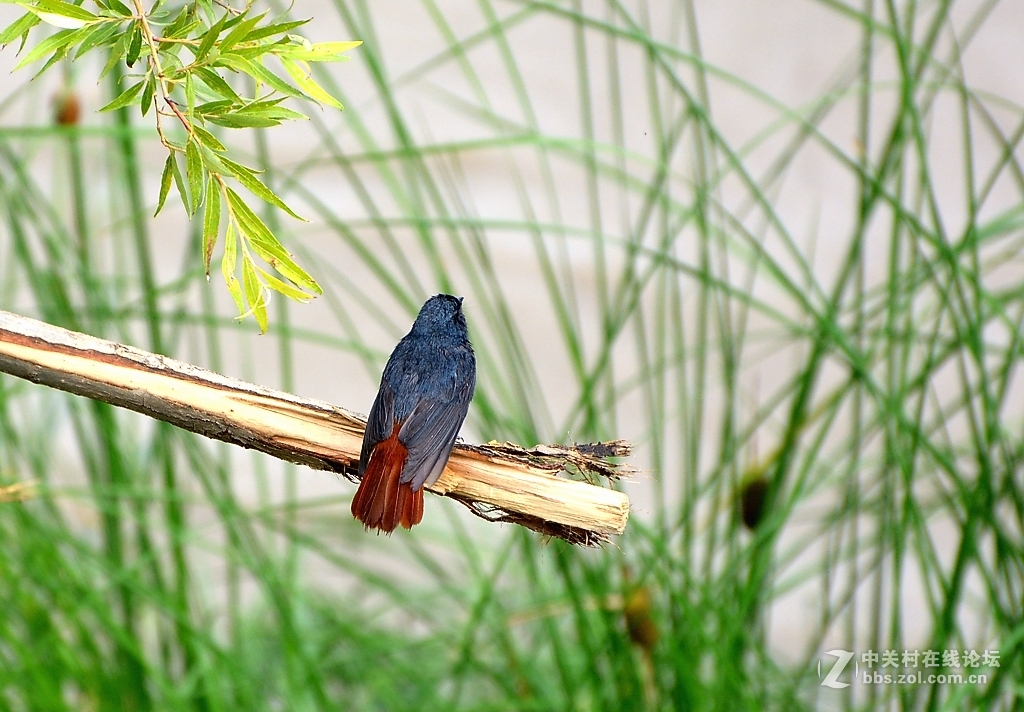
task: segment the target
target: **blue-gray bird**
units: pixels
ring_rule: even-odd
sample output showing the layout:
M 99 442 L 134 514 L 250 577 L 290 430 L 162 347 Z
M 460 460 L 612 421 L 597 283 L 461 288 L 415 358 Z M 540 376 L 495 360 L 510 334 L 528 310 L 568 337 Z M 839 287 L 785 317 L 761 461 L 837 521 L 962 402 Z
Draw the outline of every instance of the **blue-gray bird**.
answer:
M 447 462 L 474 393 L 476 376 L 475 358 L 462 309 L 462 298 L 441 294 L 429 298 L 421 309 L 409 333 L 397 344 L 384 369 L 379 390 L 370 412 L 364 436 L 359 466 L 361 481 L 351 505 L 352 514 L 368 528 L 390 533 L 400 524 L 407 529 L 420 522 L 423 515 L 423 487 L 437 481 Z

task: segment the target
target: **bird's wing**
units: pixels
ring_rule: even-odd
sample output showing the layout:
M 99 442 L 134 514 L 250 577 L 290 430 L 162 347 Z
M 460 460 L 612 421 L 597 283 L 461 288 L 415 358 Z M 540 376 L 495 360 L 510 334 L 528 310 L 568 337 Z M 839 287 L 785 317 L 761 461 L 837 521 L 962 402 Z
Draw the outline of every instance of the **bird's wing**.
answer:
M 414 491 L 425 485 L 432 485 L 439 477 L 450 454 L 459 430 L 467 414 L 472 394 L 471 388 L 464 387 L 457 392 L 454 398 L 445 402 L 432 399 L 423 399 L 416 406 L 399 431 L 399 439 L 408 451 L 408 458 L 401 477 L 403 484 L 411 481 Z
M 364 473 L 374 447 L 385 440 L 391 435 L 394 428 L 394 391 L 386 384 L 382 382 L 369 414 L 363 441 L 359 466 L 360 476 Z

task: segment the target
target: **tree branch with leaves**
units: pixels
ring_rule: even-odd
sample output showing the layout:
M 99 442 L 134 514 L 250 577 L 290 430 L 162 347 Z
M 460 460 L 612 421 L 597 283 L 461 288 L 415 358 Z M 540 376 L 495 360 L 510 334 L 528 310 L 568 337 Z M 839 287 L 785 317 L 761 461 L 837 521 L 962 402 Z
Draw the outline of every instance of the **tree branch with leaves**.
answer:
M 152 111 L 156 133 L 168 153 L 162 174 L 156 214 L 162 210 L 173 185 L 190 219 L 202 209 L 203 259 L 208 278 L 217 241 L 223 239 L 221 274 L 242 318 L 251 314 L 266 332 L 269 289 L 301 302 L 323 292 L 315 280 L 299 266 L 266 224 L 239 194 L 237 187 L 297 219 L 302 219 L 260 179 L 261 172 L 229 158 L 227 147 L 211 132 L 212 126 L 229 129 L 268 128 L 306 116 L 281 104 L 290 97 L 342 110 L 343 106 L 313 79 L 310 63 L 346 61 L 344 53 L 362 43 L 358 41 L 312 43 L 293 32 L 309 21 L 277 21 L 264 14 L 251 14 L 251 3 L 238 10 L 218 0 L 195 0 L 173 14 L 158 0 L 147 13 L 140 0 L 127 7 L 121 0 L 93 0 L 95 11 L 61 0 L 14 2 L 27 12 L 0 33 L 0 47 L 19 41 L 18 54 L 25 53 L 16 70 L 46 59 L 37 77 L 63 59 L 76 60 L 93 51 L 106 51 L 109 56 L 100 79 L 123 61 L 129 70 L 121 80 L 126 86 L 100 112 L 138 106 L 144 118 Z M 31 31 L 41 24 L 59 29 L 25 51 Z M 251 78 L 251 92 L 236 92 L 237 77 Z

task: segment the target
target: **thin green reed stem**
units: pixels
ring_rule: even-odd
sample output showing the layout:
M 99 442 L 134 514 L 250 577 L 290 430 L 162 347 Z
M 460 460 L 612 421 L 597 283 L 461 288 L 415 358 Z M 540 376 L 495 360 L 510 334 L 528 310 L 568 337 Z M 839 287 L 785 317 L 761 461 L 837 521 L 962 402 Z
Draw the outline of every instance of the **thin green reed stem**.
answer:
M 608 103 L 607 109 L 611 122 L 611 141 L 614 146 L 625 147 L 625 126 L 623 89 L 620 65 L 622 61 L 619 54 L 619 39 L 612 35 L 604 35 L 607 58 Z M 617 210 L 619 221 L 618 229 L 623 236 L 629 235 L 630 217 L 630 196 L 626 184 L 617 182 L 610 187 L 618 202 Z M 614 396 L 614 391 L 606 408 L 610 413 L 608 425 L 611 432 L 619 432 L 619 421 L 611 400 Z M 615 167 L 620 175 L 627 175 L 625 151 L 619 149 L 614 156 Z M 660 497 L 655 509 L 659 522 L 664 522 L 664 503 Z M 613 15 L 612 9 L 606 5 L 605 14 L 610 19 Z M 663 487 L 663 481 L 659 478 L 658 485 Z M 656 448 L 661 443 L 652 443 Z M 614 384 L 614 379 L 609 379 L 610 383 Z M 638 347 L 643 348 L 638 341 Z
M 93 292 L 91 281 L 92 271 L 90 253 L 90 245 L 91 239 L 85 185 L 86 179 L 83 172 L 80 138 L 73 128 L 67 137 L 67 147 L 72 186 L 74 230 L 76 240 L 79 264 L 83 281 L 82 287 L 88 298 Z M 96 329 L 95 313 L 88 313 L 88 320 L 91 327 Z
M 589 72 L 591 67 L 588 59 L 585 29 L 578 16 L 582 9 L 581 0 L 573 0 L 573 6 L 578 18 L 573 23 L 573 37 L 576 65 L 576 76 L 581 132 L 585 147 L 582 159 L 585 177 L 590 229 L 597 235 L 603 235 L 603 222 L 601 212 L 601 194 L 598 178 L 596 157 L 594 153 L 595 132 Z M 606 339 L 611 333 L 610 322 L 611 310 L 608 288 L 608 270 L 606 260 L 604 240 L 594 240 L 593 245 L 595 279 L 597 286 L 597 304 L 601 318 L 602 329 Z M 597 408 L 599 397 L 585 399 L 581 433 L 583 437 L 598 437 L 604 423 L 599 420 Z M 613 381 L 613 365 L 610 358 L 603 386 L 610 388 Z
M 871 620 L 869 603 L 859 603 L 865 596 L 861 594 L 862 571 L 857 551 L 860 529 L 860 513 L 862 505 L 862 460 L 860 456 L 863 441 L 864 401 L 864 389 L 858 382 L 854 387 L 850 416 L 853 428 L 850 463 L 846 475 L 844 505 L 851 512 L 846 531 L 850 549 L 847 588 L 850 593 L 845 633 L 851 644 L 857 642 L 858 614 L 862 608 L 868 607 L 867 620 Z M 871 137 L 872 94 L 866 91 L 861 92 L 857 104 L 857 118 L 860 176 L 866 175 L 872 143 Z M 862 261 L 858 264 L 852 305 L 855 312 L 853 335 L 855 348 L 861 353 L 865 352 L 865 265 Z M 870 86 L 873 75 L 873 61 L 875 41 L 872 22 L 865 22 L 861 36 L 860 59 L 858 79 L 862 86 Z M 862 205 L 868 187 L 861 177 L 857 182 L 855 199 Z M 863 14 L 870 19 L 874 12 L 874 0 L 864 0 Z M 852 690 L 845 700 L 847 707 L 853 707 Z M 869 699 L 873 701 L 877 690 L 873 685 L 868 692 Z M 877 609 L 874 618 L 877 627 L 878 614 Z

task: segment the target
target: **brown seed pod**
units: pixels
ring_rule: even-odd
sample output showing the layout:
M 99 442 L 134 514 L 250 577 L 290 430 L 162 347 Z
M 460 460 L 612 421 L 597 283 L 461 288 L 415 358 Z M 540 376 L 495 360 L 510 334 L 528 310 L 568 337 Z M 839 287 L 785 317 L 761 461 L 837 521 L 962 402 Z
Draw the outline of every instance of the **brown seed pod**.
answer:
M 61 126 L 73 126 L 79 124 L 80 114 L 80 103 L 76 94 L 70 90 L 66 90 L 58 95 L 54 101 L 54 119 L 55 123 Z
M 649 590 L 646 586 L 640 585 L 627 594 L 623 607 L 623 612 L 628 633 L 633 643 L 649 654 L 656 645 L 659 638 L 659 632 L 651 616 L 652 606 L 652 598 Z
M 762 475 L 748 481 L 741 487 L 740 496 L 740 512 L 743 523 L 749 530 L 754 530 L 763 518 L 765 502 L 770 483 L 768 479 Z

